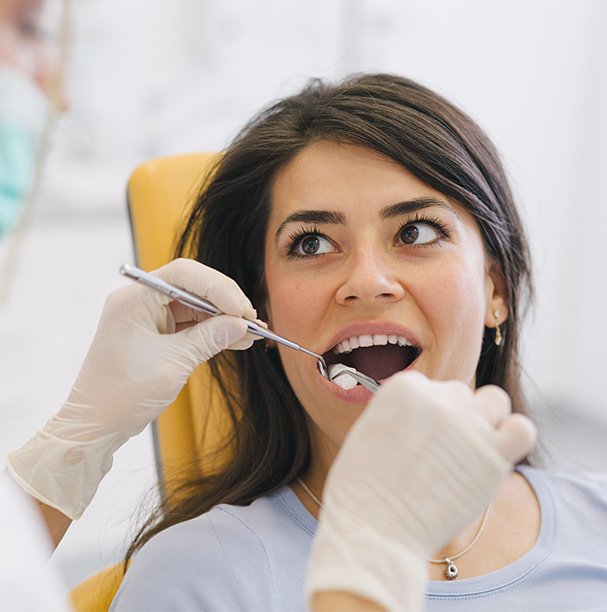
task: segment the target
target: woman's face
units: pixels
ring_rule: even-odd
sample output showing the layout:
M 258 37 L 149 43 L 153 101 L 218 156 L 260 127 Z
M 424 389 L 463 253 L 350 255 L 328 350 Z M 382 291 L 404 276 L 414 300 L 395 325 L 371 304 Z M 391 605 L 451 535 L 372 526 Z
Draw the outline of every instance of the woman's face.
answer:
M 327 362 L 342 362 L 381 380 L 405 368 L 418 370 L 433 380 L 457 379 L 473 385 L 485 325 L 495 326 L 493 311 L 499 308 L 502 322 L 507 312 L 498 290 L 498 277 L 490 272 L 478 227 L 468 212 L 419 180 L 399 164 L 370 149 L 321 141 L 311 144 L 279 172 L 273 185 L 271 212 L 266 236 L 265 259 L 269 322 L 274 331 L 326 357 Z M 349 429 L 371 396 L 361 385 L 347 391 L 321 377 L 313 357 L 279 346 L 280 356 L 292 388 L 306 410 L 310 420 L 313 442 L 337 451 Z

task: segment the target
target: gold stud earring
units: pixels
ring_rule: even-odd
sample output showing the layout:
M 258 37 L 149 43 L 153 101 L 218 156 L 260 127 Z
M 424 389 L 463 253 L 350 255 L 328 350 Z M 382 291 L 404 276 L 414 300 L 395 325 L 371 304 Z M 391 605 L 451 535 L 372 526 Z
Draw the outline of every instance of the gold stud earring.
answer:
M 495 309 L 493 313 L 495 321 L 495 336 L 494 341 L 495 345 L 499 347 L 502 343 L 503 338 L 500 327 L 499 322 L 499 310 Z

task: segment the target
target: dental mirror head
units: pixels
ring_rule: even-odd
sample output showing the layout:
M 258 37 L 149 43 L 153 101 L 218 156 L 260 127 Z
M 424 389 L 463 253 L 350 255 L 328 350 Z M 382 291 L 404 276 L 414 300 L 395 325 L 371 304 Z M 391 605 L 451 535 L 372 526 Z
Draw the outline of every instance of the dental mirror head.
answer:
M 332 364 L 329 368 L 328 372 L 330 380 L 339 386 L 344 389 L 349 389 L 354 388 L 358 383 L 370 391 L 375 393 L 379 387 L 379 382 L 367 375 L 343 364 Z M 337 379 L 341 379 L 338 383 Z

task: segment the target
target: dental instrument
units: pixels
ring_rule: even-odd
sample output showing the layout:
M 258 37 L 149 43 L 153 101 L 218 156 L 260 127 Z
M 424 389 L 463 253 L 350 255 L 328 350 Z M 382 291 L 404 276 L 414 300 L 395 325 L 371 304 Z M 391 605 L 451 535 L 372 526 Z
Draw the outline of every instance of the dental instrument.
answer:
M 156 276 L 131 265 L 123 264 L 120 268 L 120 274 L 156 290 L 192 309 L 213 316 L 225 314 L 209 301 L 183 289 L 178 288 Z M 247 320 L 248 329 L 250 333 L 276 342 L 293 349 L 309 355 L 315 358 L 320 372 L 327 380 L 331 380 L 325 360 L 322 356 L 263 327 L 255 322 Z
M 202 312 L 211 316 L 225 314 L 209 301 L 188 291 L 179 288 L 150 273 L 144 271 L 137 267 L 124 263 L 120 268 L 120 273 L 124 276 L 158 291 L 174 299 L 180 303 L 194 310 Z M 330 374 L 324 358 L 310 350 L 271 331 L 254 322 L 247 320 L 247 325 L 250 333 L 279 343 L 283 345 L 311 356 L 315 358 L 320 372 L 323 377 L 332 382 L 344 374 L 348 375 L 371 392 L 375 393 L 379 387 L 379 383 L 371 377 L 352 368 L 343 369 L 333 375 Z
M 364 387 L 373 393 L 374 393 L 378 390 L 380 383 L 371 377 L 352 368 L 348 368 L 340 371 L 331 376 L 330 380 L 334 381 L 343 375 L 348 375 L 355 380 Z

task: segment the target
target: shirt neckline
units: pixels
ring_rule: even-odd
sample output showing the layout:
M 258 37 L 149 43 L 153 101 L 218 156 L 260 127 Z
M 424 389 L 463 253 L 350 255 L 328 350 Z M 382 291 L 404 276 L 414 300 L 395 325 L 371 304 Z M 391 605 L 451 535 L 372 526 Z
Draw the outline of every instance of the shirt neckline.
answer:
M 450 581 L 429 581 L 426 590 L 427 599 L 448 599 L 477 597 L 510 587 L 514 584 L 524 580 L 540 566 L 551 554 L 556 543 L 557 523 L 554 498 L 540 470 L 520 465 L 516 470 L 527 480 L 538 500 L 541 520 L 539 533 L 535 545 L 517 560 L 507 566 L 481 576 Z
M 295 522 L 313 537 L 318 527 L 318 521 L 306 508 L 294 491 L 289 485 L 285 485 L 272 494 L 278 501 L 282 507 Z
M 507 566 L 481 576 L 450 581 L 427 581 L 426 595 L 428 599 L 457 599 L 482 596 L 511 586 L 516 583 L 525 579 L 539 567 L 552 553 L 556 542 L 557 522 L 554 497 L 540 470 L 526 466 L 518 466 L 517 471 L 526 479 L 538 500 L 541 520 L 539 533 L 534 546 L 517 560 Z M 274 493 L 285 510 L 298 525 L 313 536 L 318 526 L 318 522 L 305 507 L 294 491 L 286 485 Z

